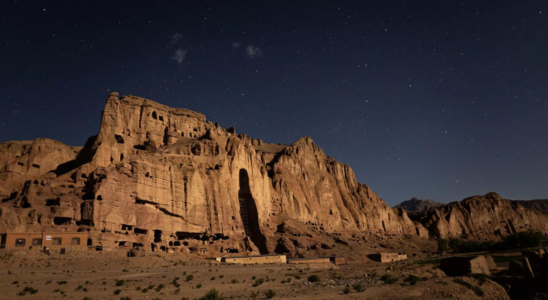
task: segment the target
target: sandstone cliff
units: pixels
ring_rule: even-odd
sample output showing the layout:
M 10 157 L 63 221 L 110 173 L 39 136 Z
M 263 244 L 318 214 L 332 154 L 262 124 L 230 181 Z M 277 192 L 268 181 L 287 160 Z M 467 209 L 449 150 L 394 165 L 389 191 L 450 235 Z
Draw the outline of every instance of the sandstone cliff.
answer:
M 326 235 L 367 235 L 392 236 L 415 235 L 428 236 L 423 226 L 410 220 L 404 211 L 392 210 L 368 186 L 358 183 L 351 168 L 329 157 L 307 136 L 290 145 L 277 145 L 263 142 L 207 121 L 204 115 L 188 110 L 168 107 L 147 99 L 133 96 L 120 97 L 112 92 L 107 99 L 99 134 L 89 139 L 83 149 L 70 147 L 54 141 L 41 139 L 31 142 L 9 142 L 0 145 L 2 201 L 0 208 L 0 231 L 90 230 L 90 244 L 106 247 L 134 246 L 149 249 L 195 251 L 202 247 L 211 252 L 229 252 L 272 253 L 280 242 L 279 236 L 288 220 L 293 220 Z
M 424 211 L 409 214 L 411 219 L 421 223 L 427 228 L 432 236 L 440 238 L 463 237 L 468 237 L 480 239 L 491 239 L 518 232 L 532 230 L 539 231 L 545 234 L 548 234 L 548 215 L 526 208 L 513 201 L 501 198 L 497 193 L 490 193 L 483 196 L 476 196 L 464 199 L 464 200 L 447 204 L 437 208 L 430 208 Z
M 548 200 L 546 199 L 537 199 L 533 200 L 514 200 L 524 207 L 538 211 L 543 213 L 548 214 Z
M 529 228 L 546 231 L 546 224 L 524 209 L 494 209 L 488 220 L 481 211 L 445 207 L 412 220 L 403 209 L 392 209 L 367 186 L 357 182 L 352 169 L 328 156 L 307 136 L 289 145 L 276 145 L 236 133 L 234 128 L 222 128 L 217 124 L 207 121 L 204 115 L 185 109 L 171 108 L 147 99 L 111 93 L 107 98 L 98 135 L 90 138 L 83 148 L 70 147 L 54 141 L 43 139 L 27 142 L 11 142 L 0 144 L 0 232 L 51 231 L 90 231 L 88 245 L 108 247 L 133 247 L 156 251 L 206 252 L 209 256 L 221 253 L 268 253 L 279 252 L 302 255 L 308 250 L 333 248 L 335 244 L 361 243 L 374 240 L 388 242 L 392 239 L 428 238 L 429 234 L 423 223 L 434 236 L 482 232 L 486 225 L 470 218 L 479 216 L 492 223 L 512 220 L 514 226 L 520 226 L 519 218 L 527 217 Z M 489 204 L 477 206 L 487 211 Z

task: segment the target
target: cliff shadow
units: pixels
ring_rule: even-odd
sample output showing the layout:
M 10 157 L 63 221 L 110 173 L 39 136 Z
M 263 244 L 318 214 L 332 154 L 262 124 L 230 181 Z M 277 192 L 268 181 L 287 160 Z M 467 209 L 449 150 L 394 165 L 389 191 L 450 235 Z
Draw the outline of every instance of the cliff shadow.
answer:
M 261 233 L 259 223 L 257 206 L 250 190 L 248 173 L 245 169 L 241 169 L 239 173 L 239 179 L 240 187 L 238 195 L 240 206 L 240 214 L 242 222 L 244 226 L 245 233 L 258 248 L 261 255 L 262 254 L 268 254 L 268 250 L 265 236 Z

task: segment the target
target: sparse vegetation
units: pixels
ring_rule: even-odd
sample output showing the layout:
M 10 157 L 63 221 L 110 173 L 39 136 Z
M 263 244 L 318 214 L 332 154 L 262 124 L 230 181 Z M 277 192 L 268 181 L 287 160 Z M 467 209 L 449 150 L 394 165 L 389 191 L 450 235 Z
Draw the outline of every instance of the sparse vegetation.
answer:
M 118 295 L 123 291 L 119 289 L 115 290 L 113 293 L 114 295 Z
M 488 251 L 491 246 L 492 248 L 492 243 L 488 242 L 484 242 L 468 240 L 464 240 L 456 238 L 453 238 L 449 240 L 449 247 L 456 253 L 473 252 Z
M 388 284 L 392 284 L 396 282 L 398 280 L 397 278 L 393 278 L 391 275 L 387 274 L 384 275 L 380 277 L 380 280 L 383 281 Z
M 484 291 L 480 288 L 476 286 L 474 286 L 468 282 L 465 281 L 460 278 L 455 278 L 453 281 L 466 287 L 473 290 L 475 294 L 479 296 L 483 296 L 484 295 Z
M 258 297 L 259 293 L 259 291 L 251 291 L 250 298 L 252 299 L 256 299 Z
M 171 284 L 176 287 L 180 287 L 180 284 L 178 283 L 179 277 L 175 277 L 172 281 Z
M 66 281 L 57 281 L 57 284 L 60 285 L 64 285 L 68 282 Z
M 202 287 L 202 284 L 200 283 L 195 287 L 199 289 Z
M 506 236 L 502 241 L 496 244 L 497 250 L 513 249 L 535 247 L 544 246 L 548 243 L 545 237 L 542 233 L 535 231 L 528 231 L 526 232 L 520 232 Z
M 211 290 L 207 292 L 204 296 L 199 298 L 199 300 L 225 300 L 225 297 L 221 296 L 216 289 L 211 289 Z
M 485 251 L 495 251 L 526 248 L 543 246 L 547 244 L 547 240 L 542 233 L 534 231 L 528 231 L 526 232 L 519 232 L 507 236 L 501 241 L 496 243 L 465 240 L 454 238 L 449 240 L 449 247 L 456 253 L 476 252 Z
M 309 282 L 318 282 L 320 281 L 320 277 L 316 274 L 313 274 L 309 276 L 308 279 Z
M 258 280 L 257 278 L 252 286 L 255 287 L 256 287 L 264 283 L 264 279 L 263 278 L 259 278 Z
M 439 239 L 437 242 L 438 247 L 438 251 L 439 253 L 443 253 L 447 252 L 448 248 L 448 244 L 446 239 Z
M 35 294 L 39 291 L 38 290 L 31 287 L 27 287 L 29 286 L 26 287 L 21 291 L 17 293 L 17 295 L 22 296 L 26 295 L 27 293 L 31 294 Z
M 467 276 L 475 279 L 479 281 L 479 285 L 483 285 L 486 281 L 487 283 L 487 275 L 483 274 L 471 274 Z
M 187 283 L 188 282 L 194 279 L 194 276 L 192 275 L 187 275 L 186 278 Z
M 115 285 L 118 286 L 123 286 L 125 282 L 124 280 L 116 280 Z
M 270 289 L 267 290 L 263 292 L 265 293 L 263 293 L 267 299 L 271 299 L 271 298 L 275 297 L 276 293 L 274 290 Z
M 165 286 L 164 284 L 159 284 L 155 289 L 156 292 L 160 292 Z
M 362 286 L 364 285 L 360 283 L 356 283 L 352 285 L 352 287 L 355 291 L 359 293 L 360 292 L 364 292 L 365 290 L 365 286 Z
M 409 282 L 410 285 L 414 285 L 418 283 L 418 282 L 422 280 L 418 277 L 413 275 L 410 275 L 403 281 L 408 282 Z

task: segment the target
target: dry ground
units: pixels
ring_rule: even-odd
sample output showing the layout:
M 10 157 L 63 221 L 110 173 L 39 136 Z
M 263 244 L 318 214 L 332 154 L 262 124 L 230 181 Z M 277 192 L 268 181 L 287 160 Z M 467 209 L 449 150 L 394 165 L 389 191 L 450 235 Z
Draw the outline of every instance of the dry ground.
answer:
M 461 279 L 484 291 L 484 296 L 477 295 L 472 288 L 455 282 L 453 277 L 447 277 L 431 264 L 426 263 L 422 264 L 412 260 L 387 265 L 374 262 L 364 263 L 351 263 L 339 266 L 306 264 L 302 265 L 281 264 L 259 265 L 233 265 L 221 264 L 214 261 L 188 257 L 178 254 L 158 256 L 126 258 L 121 256 L 94 254 L 86 257 L 68 256 L 64 258 L 42 256 L 30 257 L 17 256 L 0 260 L 0 299 L 120 299 L 193 299 L 202 297 L 211 289 L 216 288 L 224 297 L 238 299 L 251 299 L 251 294 L 258 291 L 257 299 L 266 299 L 264 291 L 271 289 L 276 292 L 274 299 L 475 299 L 509 299 L 501 286 L 489 280 L 482 284 L 478 279 L 467 277 Z M 387 273 L 398 280 L 392 284 L 388 284 L 380 279 Z M 414 285 L 404 281 L 410 274 L 422 278 Z M 356 292 L 351 286 L 360 282 L 366 291 Z M 321 281 L 314 283 L 309 282 L 307 278 L 314 274 L 318 275 Z M 37 290 L 33 295 L 30 291 L 23 295 L 17 295 L 27 287 Z M 253 286 L 256 281 L 261 279 L 265 281 L 261 284 Z M 349 294 L 342 292 L 349 285 Z M 150 286 L 147 292 L 142 291 Z M 165 286 L 158 290 L 159 285 Z

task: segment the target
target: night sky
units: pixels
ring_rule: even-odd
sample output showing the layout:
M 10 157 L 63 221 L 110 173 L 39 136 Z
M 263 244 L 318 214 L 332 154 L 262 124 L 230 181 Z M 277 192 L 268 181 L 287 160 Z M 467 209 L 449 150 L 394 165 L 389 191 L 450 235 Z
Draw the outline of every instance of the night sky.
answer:
M 43 1 L 0 1 L 0 142 L 48 137 L 70 145 L 82 146 L 88 137 L 98 133 L 102 111 L 109 91 L 142 96 L 173 107 L 182 107 L 203 113 L 209 120 L 267 142 L 290 144 L 304 135 L 310 136 L 329 155 L 353 168 L 359 181 L 367 184 L 390 205 L 415 197 L 447 202 L 493 191 L 509 199 L 548 198 L 548 2 L 544 1 L 407 1 Z

